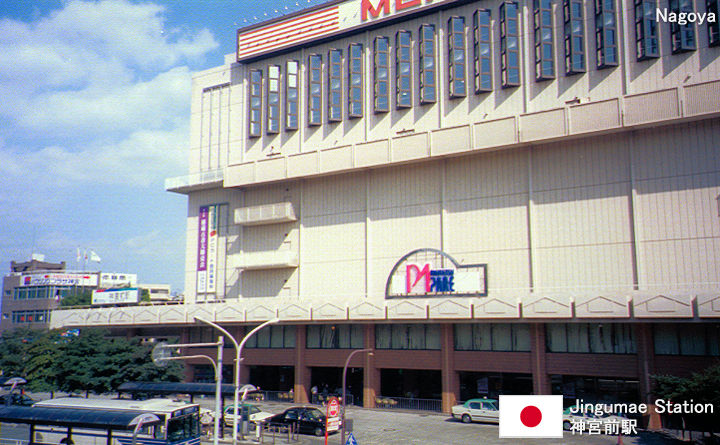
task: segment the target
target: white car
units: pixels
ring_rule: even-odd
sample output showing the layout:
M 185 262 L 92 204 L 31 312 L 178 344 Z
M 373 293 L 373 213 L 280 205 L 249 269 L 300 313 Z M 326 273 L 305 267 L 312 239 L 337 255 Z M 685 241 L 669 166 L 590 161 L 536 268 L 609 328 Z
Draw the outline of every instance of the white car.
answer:
M 460 405 L 453 406 L 451 410 L 453 417 L 460 420 L 464 423 L 469 423 L 473 421 L 499 423 L 499 416 L 498 401 L 494 399 L 479 398 L 477 399 L 471 399 Z
M 262 411 L 257 405 L 247 404 L 238 405 L 238 416 L 245 415 L 247 420 L 252 423 L 256 423 L 261 422 L 274 415 L 271 413 Z M 231 427 L 233 424 L 235 419 L 234 412 L 234 405 L 229 405 L 224 410 L 224 422 L 226 426 Z

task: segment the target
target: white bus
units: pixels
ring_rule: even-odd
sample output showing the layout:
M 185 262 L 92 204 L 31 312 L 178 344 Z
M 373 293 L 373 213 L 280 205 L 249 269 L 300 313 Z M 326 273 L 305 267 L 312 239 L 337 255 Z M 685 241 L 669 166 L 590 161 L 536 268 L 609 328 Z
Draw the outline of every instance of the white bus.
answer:
M 151 399 L 142 401 L 117 399 L 56 398 L 35 403 L 32 407 L 65 408 L 89 410 L 138 411 L 153 414 L 160 418 L 162 424 L 144 427 L 136 436 L 136 445 L 200 445 L 200 436 L 199 405 L 165 399 Z M 33 443 L 76 445 L 108 445 L 107 432 L 95 429 L 73 428 L 68 438 L 68 428 L 43 425 L 36 425 Z M 112 445 L 133 445 L 133 432 L 117 430 L 112 432 Z

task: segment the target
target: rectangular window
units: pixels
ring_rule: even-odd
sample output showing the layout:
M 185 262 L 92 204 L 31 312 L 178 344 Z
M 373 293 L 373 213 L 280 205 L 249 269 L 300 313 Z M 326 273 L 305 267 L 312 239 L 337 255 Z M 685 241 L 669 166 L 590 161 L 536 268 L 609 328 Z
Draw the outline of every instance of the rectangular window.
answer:
M 280 128 L 280 67 L 276 65 L 269 65 L 268 70 L 267 95 L 267 134 L 275 134 L 279 132 Z
M 286 103 L 285 126 L 286 130 L 297 130 L 299 125 L 299 114 L 298 81 L 298 73 L 299 63 L 295 60 L 289 60 L 286 64 L 286 82 L 285 86 L 286 92 Z
M 408 31 L 399 31 L 396 35 L 396 108 L 400 109 L 404 108 L 408 108 L 412 106 L 411 74 L 412 57 L 411 52 L 411 33 Z
M 438 325 L 422 324 L 394 324 L 390 325 L 375 325 L 376 349 L 411 350 L 440 350 L 440 330 Z
M 374 113 L 389 112 L 389 39 L 385 37 L 376 37 L 374 41 Z
M 342 120 L 342 51 L 337 49 L 331 49 L 328 55 L 328 118 L 329 122 L 338 122 Z
M 448 21 L 448 33 L 449 85 L 450 97 L 465 97 L 467 93 L 466 82 L 466 58 L 465 35 L 465 21 L 464 17 L 451 17 Z
M 348 66 L 348 117 L 353 118 L 363 117 L 363 62 L 362 58 L 363 52 L 363 45 L 355 43 L 349 46 L 348 53 L 349 57 Z
M 502 84 L 502 88 L 515 87 L 520 85 L 520 56 L 519 47 L 520 43 L 519 30 L 519 16 L 517 3 L 513 2 L 504 2 L 500 6 L 501 42 L 501 62 Z
M 536 80 L 549 80 L 555 78 L 554 59 L 553 19 L 552 0 L 534 0 L 534 12 L 533 16 L 534 20 L 535 54 L 535 66 Z
M 597 69 L 602 69 L 618 65 L 618 53 L 616 11 L 615 0 L 595 0 L 595 28 Z
M 250 70 L 250 77 L 249 112 L 249 137 L 260 137 L 262 132 L 261 125 L 262 103 L 262 70 Z
M 419 31 L 420 37 L 419 53 L 420 75 L 420 102 L 423 104 L 436 102 L 436 77 L 435 54 L 435 26 L 426 24 L 421 26 Z
M 688 21 L 687 23 L 682 25 L 676 22 L 671 22 L 670 24 L 672 47 L 672 53 L 675 54 L 696 50 L 695 31 L 693 22 Z M 677 14 L 694 12 L 692 0 L 670 0 L 670 11 Z
M 275 325 L 261 330 L 247 340 L 245 347 L 253 349 L 258 348 L 282 349 L 285 348 L 290 349 L 295 348 L 295 326 L 279 326 Z M 245 332 L 248 332 L 255 327 L 247 327 Z M 226 345 L 228 342 L 226 339 Z
M 547 323 L 546 328 L 546 343 L 548 352 L 627 354 L 636 354 L 636 349 L 633 327 L 628 324 L 617 323 L 607 324 L 583 323 Z
M 491 22 L 491 14 L 490 10 L 477 10 L 474 14 L 473 20 L 474 24 L 474 64 L 475 94 L 492 91 L 492 69 Z
M 637 60 L 640 61 L 659 57 L 659 48 L 656 15 L 657 1 L 635 0 L 635 20 L 636 42 L 636 52 Z
M 526 324 L 502 323 L 474 323 L 472 324 L 458 324 L 454 326 L 454 332 L 455 350 L 496 351 L 508 351 L 525 352 L 530 351 L 530 339 L 529 326 Z
M 694 355 L 719 356 L 718 344 L 720 344 L 720 324 L 708 323 L 702 323 L 696 324 L 692 323 L 690 324 L 658 324 L 653 326 L 654 348 L 655 354 L 662 355 Z
M 306 347 L 309 349 L 357 349 L 363 347 L 363 334 L 361 325 L 307 325 Z
M 564 23 L 565 45 L 565 54 L 566 74 L 569 75 L 577 74 L 586 72 L 585 57 L 585 44 L 583 0 L 564 0 Z
M 716 18 L 715 22 L 707 21 L 708 31 L 708 40 L 709 46 L 716 46 L 720 45 L 720 22 L 717 18 L 720 13 L 720 0 L 706 0 L 706 11 L 708 15 L 713 14 Z
M 318 126 L 322 124 L 321 110 L 322 92 L 322 56 L 315 54 L 309 56 L 308 61 L 308 126 Z

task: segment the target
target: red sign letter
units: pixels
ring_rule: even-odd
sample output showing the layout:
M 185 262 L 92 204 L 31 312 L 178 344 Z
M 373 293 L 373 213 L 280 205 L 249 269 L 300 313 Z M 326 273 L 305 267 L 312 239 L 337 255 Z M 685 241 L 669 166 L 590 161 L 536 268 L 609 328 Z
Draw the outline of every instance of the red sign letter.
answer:
M 361 0 L 361 18 L 363 21 L 367 19 L 367 13 L 370 12 L 370 14 L 373 18 L 377 18 L 380 14 L 381 8 L 383 9 L 385 15 L 390 14 L 390 5 L 389 0 L 379 0 L 377 7 L 374 7 L 370 0 Z M 411 0 L 414 1 L 420 1 L 418 0 Z
M 411 7 L 417 6 L 421 4 L 421 0 L 409 0 L 405 2 L 402 1 L 404 0 L 396 0 L 396 11 L 398 11 Z
M 418 266 L 413 264 L 406 265 L 406 291 L 409 295 L 414 287 L 424 276 L 425 280 L 425 293 L 429 293 L 431 289 L 430 264 L 425 265 L 421 271 Z M 415 279 L 413 282 L 411 277 L 413 269 L 415 272 Z

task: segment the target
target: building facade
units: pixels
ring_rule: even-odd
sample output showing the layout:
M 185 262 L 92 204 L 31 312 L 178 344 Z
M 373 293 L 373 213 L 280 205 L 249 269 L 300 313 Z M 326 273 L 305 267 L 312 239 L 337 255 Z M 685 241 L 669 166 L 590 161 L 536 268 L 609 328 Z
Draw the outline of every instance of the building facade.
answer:
M 299 403 L 312 398 L 311 387 L 339 386 L 341 369 L 351 349 L 370 348 L 375 352 L 354 357 L 349 379 L 354 400 L 367 406 L 390 406 L 415 400 L 441 401 L 440 410 L 473 396 L 519 393 L 563 394 L 570 400 L 651 400 L 652 374 L 687 374 L 717 362 L 720 351 L 720 149 L 720 33 L 717 22 L 681 25 L 657 22 L 656 8 L 718 13 L 718 2 L 666 2 L 618 0 L 455 1 L 347 0 L 332 2 L 238 30 L 238 51 L 221 66 L 193 76 L 189 175 L 166 181 L 167 190 L 188 195 L 185 304 L 179 306 L 59 311 L 52 316 L 54 325 L 131 327 L 138 336 L 172 331 L 187 341 L 211 340 L 214 331 L 194 323 L 195 316 L 219 322 L 239 335 L 268 318 L 279 317 L 282 323 L 261 332 L 244 353 L 242 376 L 267 390 L 290 391 Z M 207 373 L 199 363 L 188 379 Z

